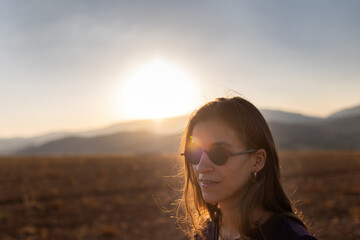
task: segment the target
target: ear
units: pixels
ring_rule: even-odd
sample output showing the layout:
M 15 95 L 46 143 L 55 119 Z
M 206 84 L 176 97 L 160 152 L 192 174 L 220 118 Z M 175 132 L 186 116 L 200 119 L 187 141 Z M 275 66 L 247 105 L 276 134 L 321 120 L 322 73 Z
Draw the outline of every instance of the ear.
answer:
M 263 168 L 265 166 L 266 160 L 266 151 L 264 149 L 260 149 L 254 153 L 253 154 L 252 159 L 253 157 L 253 161 L 252 172 L 257 171 L 255 172 L 260 172 Z

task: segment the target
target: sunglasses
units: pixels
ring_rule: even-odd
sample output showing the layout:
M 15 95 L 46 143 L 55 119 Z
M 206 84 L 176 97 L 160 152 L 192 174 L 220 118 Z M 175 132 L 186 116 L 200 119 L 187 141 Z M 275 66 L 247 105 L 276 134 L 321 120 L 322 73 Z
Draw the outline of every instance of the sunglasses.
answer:
M 225 164 L 227 161 L 229 157 L 243 154 L 256 152 L 258 150 L 248 150 L 232 153 L 226 148 L 224 146 L 220 145 L 219 146 L 215 146 L 211 147 L 209 151 L 204 150 L 198 147 L 192 146 L 186 148 L 185 152 L 181 153 L 182 154 L 180 155 L 185 157 L 185 161 L 194 165 L 200 164 L 199 163 L 203 153 L 206 153 L 211 161 L 216 165 L 220 166 Z

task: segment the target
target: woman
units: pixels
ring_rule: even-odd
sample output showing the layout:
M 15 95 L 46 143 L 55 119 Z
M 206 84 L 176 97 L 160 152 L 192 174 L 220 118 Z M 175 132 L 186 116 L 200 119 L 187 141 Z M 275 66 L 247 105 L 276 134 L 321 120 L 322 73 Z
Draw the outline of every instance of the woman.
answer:
M 241 97 L 220 98 L 201 107 L 190 119 L 184 136 L 185 150 L 182 154 L 185 158 L 185 167 L 184 171 L 185 179 L 182 200 L 179 205 L 184 208 L 187 233 L 194 239 L 219 240 L 248 239 L 275 240 L 294 240 L 317 239 L 309 234 L 304 224 L 295 214 L 292 206 L 281 185 L 279 167 L 278 156 L 273 138 L 267 123 L 257 108 L 249 102 Z

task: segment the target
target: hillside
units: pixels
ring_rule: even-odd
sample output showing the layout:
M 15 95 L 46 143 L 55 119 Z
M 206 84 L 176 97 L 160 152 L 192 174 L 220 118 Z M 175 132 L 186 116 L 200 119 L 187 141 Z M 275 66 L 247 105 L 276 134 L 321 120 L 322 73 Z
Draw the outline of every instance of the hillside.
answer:
M 175 152 L 179 149 L 180 138 L 182 133 L 185 128 L 188 116 L 178 117 L 160 120 L 139 120 L 130 122 L 114 124 L 106 127 L 87 131 L 73 133 L 69 132 L 50 133 L 45 135 L 30 138 L 0 139 L 0 154 L 18 154 L 22 155 L 33 154 L 104 154 L 127 153 L 154 153 Z M 351 110 L 346 109 L 333 114 L 327 118 L 318 118 L 295 113 L 273 110 L 262 110 L 262 113 L 269 123 L 280 149 L 294 149 L 298 150 L 315 149 L 360 149 L 360 118 L 360 114 L 356 114 L 356 108 L 351 108 Z
M 148 132 L 126 132 L 122 133 L 118 133 L 104 136 L 94 137 L 69 137 L 51 142 L 35 147 L 27 148 L 16 153 L 19 155 L 55 154 L 105 154 L 136 153 L 140 154 L 145 153 L 167 153 L 176 152 L 179 147 L 181 135 L 160 135 Z
M 326 120 L 320 124 L 313 125 L 297 124 L 284 124 L 273 122 L 270 123 L 271 128 L 278 144 L 281 149 L 307 150 L 312 149 L 360 149 L 360 116 L 355 117 L 330 120 Z
M 35 147 L 30 147 L 18 152 L 19 155 L 56 154 L 107 154 L 130 153 L 174 153 L 178 151 L 182 134 L 163 135 L 147 132 L 124 132 L 109 135 L 94 137 L 69 137 L 51 142 Z M 286 124 L 274 122 L 270 122 L 270 126 L 280 149 L 285 150 L 289 149 L 296 150 L 325 149 L 360 149 L 360 117 L 354 117 L 350 118 L 344 118 L 324 121 L 315 125 L 297 124 Z

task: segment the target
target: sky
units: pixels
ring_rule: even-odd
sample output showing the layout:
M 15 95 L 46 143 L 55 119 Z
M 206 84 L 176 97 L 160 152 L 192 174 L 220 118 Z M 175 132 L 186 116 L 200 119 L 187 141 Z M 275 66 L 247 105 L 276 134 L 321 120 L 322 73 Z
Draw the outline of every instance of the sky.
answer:
M 164 113 L 183 114 L 216 97 L 228 96 L 235 92 L 239 93 L 261 109 L 275 109 L 322 117 L 344 108 L 360 105 L 360 1 L 309 0 L 299 1 L 278 0 L 264 1 L 225 1 L 211 0 L 157 1 L 151 0 L 105 1 L 80 0 L 76 1 L 28 0 L 0 0 L 0 138 L 33 136 L 50 132 L 68 130 L 85 130 L 152 115 L 133 115 L 151 109 L 163 110 L 156 117 Z M 159 61 L 163 63 L 157 73 L 144 71 Z M 140 72 L 146 76 L 134 83 Z M 172 112 L 169 108 L 182 110 Z M 170 73 L 159 76 L 160 72 Z M 163 106 L 160 101 L 169 103 Z

